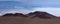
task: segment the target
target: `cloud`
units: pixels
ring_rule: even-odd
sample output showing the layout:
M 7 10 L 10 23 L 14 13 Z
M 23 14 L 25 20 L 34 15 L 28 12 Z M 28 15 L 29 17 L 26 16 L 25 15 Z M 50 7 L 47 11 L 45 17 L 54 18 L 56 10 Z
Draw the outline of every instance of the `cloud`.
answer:
M 0 10 L 0 12 L 1 10 L 0 15 L 3 15 L 7 13 L 21 13 L 26 14 L 32 11 L 23 7 L 17 7 L 16 5 L 15 9 L 4 9 L 6 10 L 2 9 Z
M 33 8 L 30 10 L 31 9 L 27 9 L 23 7 L 14 7 L 17 9 L 13 9 L 5 10 L 1 9 L 0 12 L 1 10 L 0 15 L 2 15 L 8 13 L 16 13 L 16 12 L 25 14 L 36 11 L 42 11 L 47 12 L 58 17 L 60 16 L 60 8 L 56 8 L 48 7 L 44 8 L 46 7 L 42 8 L 39 7 Z M 2 12 L 2 10 L 3 10 L 3 11 Z
M 0 14 L 7 13 L 7 12 L 11 13 L 12 12 L 12 13 L 15 13 L 16 12 L 28 13 L 32 11 L 37 11 L 38 10 L 38 11 L 45 11 L 54 15 L 56 15 L 56 16 L 60 16 L 59 14 L 60 14 L 59 12 L 60 12 L 60 0 L 0 0 L 0 1 L 18 1 L 18 2 L 22 2 L 26 4 L 26 7 L 28 7 L 28 9 L 23 7 L 14 7 L 18 9 L 10 9 L 7 11 L 7 10 L 3 10 L 3 11 L 1 10 L 0 11 L 2 11 L 2 12 L 0 12 Z M 56 7 L 56 8 L 51 8 L 51 7 Z M 36 7 L 32 9 L 32 7 Z M 44 7 L 44 8 L 40 8 L 40 7 Z M 45 8 L 45 7 L 49 7 L 49 8 Z M 32 9 L 32 10 L 29 10 L 29 9 Z M 59 8 L 57 8 L 58 6 Z M 40 6 L 40 5 L 42 5 Z M 31 7 L 31 8 L 30 7 Z
M 32 12 L 37 11 L 42 11 L 47 12 L 51 14 L 56 16 L 60 16 L 60 8 L 50 8 L 52 7 L 47 8 L 43 8 L 37 7 L 38 8 L 33 8 Z

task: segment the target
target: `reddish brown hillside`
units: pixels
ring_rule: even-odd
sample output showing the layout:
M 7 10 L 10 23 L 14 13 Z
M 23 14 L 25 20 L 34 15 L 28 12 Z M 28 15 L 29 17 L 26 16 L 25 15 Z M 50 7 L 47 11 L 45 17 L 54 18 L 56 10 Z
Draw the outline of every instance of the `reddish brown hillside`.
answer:
M 32 12 L 26 15 L 31 16 L 32 16 L 32 18 L 38 17 L 41 18 L 55 18 L 55 16 L 46 12 L 38 11 L 34 11 L 36 12 Z
M 8 13 L 2 16 L 18 16 L 23 17 L 27 17 L 27 16 L 21 13 L 17 13 L 13 14 L 12 13 Z
M 30 17 L 31 16 L 33 18 L 37 17 L 45 19 L 54 18 L 55 18 L 57 17 L 53 15 L 46 12 L 38 11 L 34 11 L 36 12 L 32 12 L 25 15 L 21 13 L 17 13 L 13 14 L 12 13 L 8 13 L 2 16 L 14 16 L 17 17 L 15 16 L 26 17 Z

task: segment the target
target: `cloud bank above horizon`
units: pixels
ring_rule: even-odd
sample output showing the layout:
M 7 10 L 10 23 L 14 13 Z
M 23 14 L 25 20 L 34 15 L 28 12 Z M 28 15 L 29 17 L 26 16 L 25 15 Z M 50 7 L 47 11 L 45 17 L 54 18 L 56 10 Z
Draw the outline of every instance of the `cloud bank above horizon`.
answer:
M 60 15 L 59 11 L 60 13 L 60 0 L 0 0 L 0 14 L 11 13 L 21 12 L 22 13 L 28 13 L 34 11 L 44 11 L 57 16 L 60 16 L 59 13 Z
M 60 8 L 50 8 L 52 7 L 47 8 L 43 8 L 37 7 L 38 8 L 34 8 L 32 11 L 32 12 L 37 11 L 41 11 L 46 12 L 59 17 L 60 15 Z
M 22 7 L 18 8 L 20 7 L 15 7 L 18 9 L 11 10 L 13 9 L 6 11 L 2 11 L 2 15 L 4 12 L 5 14 L 8 13 L 21 13 L 25 14 L 36 11 L 41 11 L 49 13 L 58 17 L 60 17 L 60 8 L 49 8 L 51 7 L 47 8 L 42 8 L 38 7 L 36 8 L 32 8 L 32 10 L 26 9 Z

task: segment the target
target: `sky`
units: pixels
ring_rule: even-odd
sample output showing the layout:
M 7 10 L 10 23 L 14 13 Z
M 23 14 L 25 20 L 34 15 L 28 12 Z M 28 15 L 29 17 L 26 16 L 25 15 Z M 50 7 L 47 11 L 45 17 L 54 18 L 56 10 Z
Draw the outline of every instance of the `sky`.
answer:
M 14 13 L 18 12 L 26 14 L 33 11 L 33 12 L 36 11 L 44 11 L 57 16 L 60 16 L 59 13 L 60 15 L 60 0 L 0 0 L 0 15 L 7 13 Z

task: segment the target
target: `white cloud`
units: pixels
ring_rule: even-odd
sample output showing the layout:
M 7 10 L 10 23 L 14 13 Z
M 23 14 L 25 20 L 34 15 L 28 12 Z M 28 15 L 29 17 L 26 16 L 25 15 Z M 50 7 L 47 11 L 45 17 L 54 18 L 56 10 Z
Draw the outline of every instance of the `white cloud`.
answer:
M 41 8 L 37 7 L 39 8 L 33 8 L 33 11 L 31 12 L 36 11 L 42 11 L 47 12 L 51 14 L 56 16 L 60 16 L 60 8 Z
M 59 16 L 60 16 L 60 8 L 51 8 L 53 7 L 45 8 L 46 7 L 42 8 L 38 7 L 36 8 L 32 8 L 32 10 L 27 9 L 23 7 L 14 7 L 17 9 L 14 9 L 4 10 L 0 12 L 1 15 L 7 13 L 16 13 L 17 12 L 26 14 L 30 12 L 38 11 L 42 11 L 47 12 L 54 15 Z
M 15 7 L 15 9 L 8 9 L 6 10 L 2 9 L 0 13 L 0 15 L 2 15 L 8 13 L 21 13 L 26 14 L 32 11 L 23 7 Z M 2 12 L 2 10 L 3 10 L 3 11 Z

